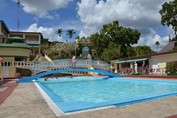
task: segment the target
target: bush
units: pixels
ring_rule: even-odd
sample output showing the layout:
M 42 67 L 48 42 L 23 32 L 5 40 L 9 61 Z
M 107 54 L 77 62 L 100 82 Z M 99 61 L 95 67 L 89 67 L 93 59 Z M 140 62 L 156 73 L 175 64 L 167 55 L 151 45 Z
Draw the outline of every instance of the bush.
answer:
M 177 61 L 173 61 L 175 62 L 168 62 L 166 68 L 167 73 L 170 72 L 177 72 Z

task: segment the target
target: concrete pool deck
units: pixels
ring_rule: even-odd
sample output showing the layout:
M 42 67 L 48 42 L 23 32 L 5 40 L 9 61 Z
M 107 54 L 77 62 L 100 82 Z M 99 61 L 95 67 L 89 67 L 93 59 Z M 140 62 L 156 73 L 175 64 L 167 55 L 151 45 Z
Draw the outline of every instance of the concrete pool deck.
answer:
M 19 84 L 12 93 L 0 106 L 0 118 L 57 118 L 53 112 L 49 107 L 36 87 L 33 83 L 27 83 L 23 84 Z M 58 117 L 59 118 L 131 118 L 163 118 L 171 116 L 177 114 L 177 96 L 173 96 L 175 97 L 169 97 L 161 99 L 149 101 L 147 102 L 138 103 L 130 105 L 119 107 L 108 108 L 106 109 L 83 112 L 75 114 Z

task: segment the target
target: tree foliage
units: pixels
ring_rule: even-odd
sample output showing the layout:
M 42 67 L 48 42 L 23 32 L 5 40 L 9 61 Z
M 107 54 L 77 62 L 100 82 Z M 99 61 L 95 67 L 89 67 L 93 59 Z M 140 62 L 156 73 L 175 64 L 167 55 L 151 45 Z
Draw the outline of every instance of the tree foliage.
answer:
M 173 61 L 175 62 L 168 62 L 166 67 L 166 71 L 169 72 L 177 72 L 177 67 L 176 69 L 177 65 L 177 61 Z
M 72 29 L 68 29 L 70 30 L 67 30 L 67 34 L 71 40 L 72 37 L 75 33 L 76 32 Z
M 135 29 L 127 28 L 120 26 L 118 21 L 114 21 L 111 23 L 103 25 L 102 29 L 98 32 L 90 36 L 91 44 L 91 48 L 95 50 L 95 54 L 96 58 L 101 58 L 101 59 L 109 61 L 115 59 L 122 57 L 124 57 L 128 56 L 128 51 L 127 53 L 128 47 L 131 47 L 131 45 L 136 44 L 138 41 L 140 36 L 140 32 L 139 31 Z M 113 54 L 112 56 L 110 55 Z M 107 57 L 108 56 L 110 57 Z
M 159 13 L 161 14 L 161 21 L 162 25 L 172 26 L 173 30 L 174 29 L 176 35 L 177 27 L 177 0 L 172 0 L 174 1 L 165 2 L 162 6 L 162 8 Z
M 175 42 L 173 50 L 177 50 L 177 42 Z
M 59 30 L 58 28 L 56 33 L 61 37 L 63 31 L 60 27 Z
M 75 44 L 71 43 L 57 43 L 50 48 L 50 53 L 49 51 L 50 55 L 50 58 L 53 59 L 60 59 L 67 58 L 71 58 L 74 53 L 75 55 Z
M 116 59 L 122 57 L 122 54 L 120 50 L 119 51 L 120 45 L 115 45 L 117 44 L 110 43 L 108 46 L 108 48 L 104 49 L 102 54 L 101 55 L 101 59 L 104 59 L 105 61 L 109 61 L 113 59 Z
M 58 43 L 59 41 L 59 40 L 63 32 L 62 28 L 58 28 L 60 29 L 57 29 L 56 34 L 58 34 Z
M 135 46 L 137 47 L 133 47 L 134 55 L 135 56 L 140 56 L 149 54 L 153 54 L 154 53 L 152 49 L 148 46 Z

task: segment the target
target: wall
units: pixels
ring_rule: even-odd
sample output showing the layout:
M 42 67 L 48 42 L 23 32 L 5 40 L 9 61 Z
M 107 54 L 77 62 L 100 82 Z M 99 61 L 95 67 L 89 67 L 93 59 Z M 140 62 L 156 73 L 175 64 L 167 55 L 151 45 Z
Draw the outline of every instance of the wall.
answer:
M 14 58 L 15 57 L 3 57 L 3 60 L 8 61 L 15 61 Z
M 16 48 L 6 48 L 0 47 L 0 55 L 1 55 L 4 57 L 8 56 L 6 57 L 13 56 L 22 56 L 29 57 L 30 56 L 31 50 L 30 49 Z
M 161 69 L 160 71 L 161 73 L 163 71 L 164 74 L 165 71 L 164 70 L 161 70 L 167 68 L 166 67 L 166 62 L 168 62 L 177 61 L 177 53 L 170 53 L 170 54 L 156 55 L 152 56 L 149 60 L 149 67 L 153 69 L 157 69 L 157 68 Z
M 0 67 L 0 77 L 5 77 L 3 78 L 10 77 L 16 77 L 16 67 Z M 4 74 L 3 68 L 6 68 L 8 75 Z
M 3 69 L 0 65 L 0 77 L 2 77 Z
M 172 53 L 170 54 L 156 55 L 151 57 L 149 60 L 149 63 L 150 67 L 155 64 L 160 65 L 163 67 L 165 66 L 166 67 L 164 63 L 168 62 L 177 61 L 177 53 Z

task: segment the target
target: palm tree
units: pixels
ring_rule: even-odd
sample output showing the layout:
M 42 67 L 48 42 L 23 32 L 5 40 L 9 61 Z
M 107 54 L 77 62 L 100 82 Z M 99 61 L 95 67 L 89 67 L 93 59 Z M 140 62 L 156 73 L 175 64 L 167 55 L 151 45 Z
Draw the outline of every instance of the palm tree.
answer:
M 155 44 L 157 46 L 157 50 L 158 52 L 158 47 L 160 44 L 160 42 L 158 41 L 156 41 Z
M 76 32 L 72 29 L 68 29 L 70 30 L 67 30 L 67 34 L 71 40 L 72 37 L 75 33 Z
M 60 37 L 61 37 L 63 31 L 60 27 L 59 30 L 58 28 L 56 33 L 58 34 L 58 42 Z

